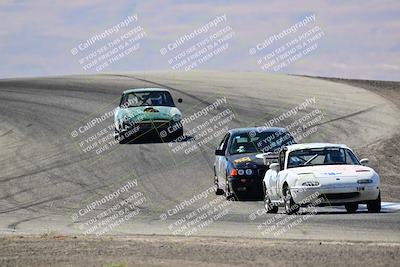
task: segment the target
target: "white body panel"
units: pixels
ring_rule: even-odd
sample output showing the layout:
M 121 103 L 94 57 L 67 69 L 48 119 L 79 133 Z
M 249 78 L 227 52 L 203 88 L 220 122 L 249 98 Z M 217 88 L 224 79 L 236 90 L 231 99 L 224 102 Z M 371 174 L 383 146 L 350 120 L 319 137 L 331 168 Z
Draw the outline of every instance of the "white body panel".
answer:
M 321 204 L 328 205 L 337 205 L 354 202 L 361 203 L 377 199 L 380 188 L 380 180 L 379 176 L 372 168 L 361 165 L 330 165 L 304 166 L 292 168 L 287 168 L 287 154 L 285 160 L 284 169 L 280 171 L 269 169 L 266 173 L 263 181 L 271 201 L 277 203 L 282 203 L 284 196 L 284 187 L 287 185 L 291 191 L 294 202 L 298 204 L 305 204 L 316 200 L 309 197 L 318 195 L 323 198 Z M 302 145 L 295 145 L 287 147 L 289 152 L 298 149 L 313 147 L 311 143 Z M 317 144 L 317 148 L 323 146 L 323 144 Z M 370 182 L 361 184 L 361 180 Z M 332 146 L 332 144 L 327 144 L 327 146 Z M 307 184 L 309 181 L 313 185 Z

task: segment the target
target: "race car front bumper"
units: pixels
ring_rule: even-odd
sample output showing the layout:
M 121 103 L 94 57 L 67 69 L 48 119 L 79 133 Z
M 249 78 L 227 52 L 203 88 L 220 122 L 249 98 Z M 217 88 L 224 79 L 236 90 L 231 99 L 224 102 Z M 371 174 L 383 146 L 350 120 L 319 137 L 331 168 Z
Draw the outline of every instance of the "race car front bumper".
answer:
M 291 192 L 294 202 L 301 205 L 305 205 L 315 203 L 315 199 L 319 199 L 318 206 L 341 205 L 348 203 L 365 203 L 372 200 L 377 200 L 379 193 L 379 184 L 363 184 L 351 183 L 353 184 L 341 185 L 328 185 L 316 187 L 310 187 L 304 186 L 291 188 Z
M 173 121 L 150 121 L 146 122 L 143 122 L 131 124 L 124 124 L 123 127 L 118 134 L 122 137 L 126 138 L 130 138 L 145 135 L 153 135 L 160 136 L 164 138 L 182 134 L 182 128 L 181 124 L 179 124 Z
M 262 199 L 264 194 L 263 191 L 262 183 L 262 179 L 260 177 L 256 176 L 249 177 L 244 176 L 242 177 L 229 178 L 230 187 L 233 192 L 238 199 Z

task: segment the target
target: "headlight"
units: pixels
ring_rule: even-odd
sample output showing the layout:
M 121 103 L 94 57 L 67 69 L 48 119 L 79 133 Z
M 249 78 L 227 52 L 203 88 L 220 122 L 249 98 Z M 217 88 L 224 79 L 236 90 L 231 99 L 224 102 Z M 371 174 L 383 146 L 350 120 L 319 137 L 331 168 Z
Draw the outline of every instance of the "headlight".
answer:
M 361 179 L 356 182 L 359 184 L 364 184 L 373 183 L 373 180 L 371 179 Z
M 252 175 L 253 172 L 252 169 L 246 169 L 245 171 L 246 175 Z
M 300 173 L 299 175 L 298 173 L 298 177 L 295 181 L 295 184 L 298 186 L 319 186 L 319 184 L 318 180 L 315 176 L 314 173 Z
M 315 181 L 306 181 L 308 182 L 304 182 L 303 181 L 302 186 L 311 186 L 309 187 L 315 186 L 319 186 L 319 182 Z
M 244 175 L 245 171 L 243 169 L 239 169 L 238 172 L 239 175 Z
M 126 123 L 130 121 L 130 118 L 126 115 L 123 116 L 123 121 Z
M 180 114 L 176 114 L 172 116 L 172 120 L 176 122 L 180 121 L 182 117 Z

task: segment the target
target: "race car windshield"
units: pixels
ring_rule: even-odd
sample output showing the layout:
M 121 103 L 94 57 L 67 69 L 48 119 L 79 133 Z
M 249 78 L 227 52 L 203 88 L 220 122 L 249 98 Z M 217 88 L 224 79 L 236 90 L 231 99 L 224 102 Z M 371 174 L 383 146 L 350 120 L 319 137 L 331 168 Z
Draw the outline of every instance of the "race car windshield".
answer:
M 124 96 L 121 102 L 121 106 L 126 107 L 152 106 L 166 106 L 173 107 L 175 106 L 172 98 L 169 92 L 165 91 L 154 91 L 152 92 L 137 92 L 131 93 L 124 95 Z
M 302 167 L 304 166 L 327 165 L 336 165 L 340 164 L 347 165 L 361 165 L 355 156 L 350 150 L 342 148 L 334 148 L 323 148 L 305 149 L 293 151 L 289 153 L 288 162 L 288 168 Z
M 281 147 L 296 143 L 295 142 L 294 139 L 288 132 L 282 131 L 277 131 L 275 132 L 262 132 L 242 133 L 233 135 L 231 145 L 229 151 L 230 154 L 259 153 L 274 152 L 278 151 Z

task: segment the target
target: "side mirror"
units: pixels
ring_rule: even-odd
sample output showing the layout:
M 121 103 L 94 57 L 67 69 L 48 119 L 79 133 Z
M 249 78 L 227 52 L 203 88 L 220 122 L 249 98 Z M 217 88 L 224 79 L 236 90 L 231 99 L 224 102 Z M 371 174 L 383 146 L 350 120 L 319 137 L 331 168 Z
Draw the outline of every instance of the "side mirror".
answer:
M 273 163 L 269 165 L 269 167 L 270 169 L 278 172 L 280 168 L 279 165 L 279 163 Z
M 183 101 L 183 99 L 182 98 L 178 98 L 178 103 L 182 103 Z
M 215 155 L 220 156 L 225 156 L 225 154 L 223 150 L 221 150 L 217 149 L 216 151 L 215 149 Z
M 370 159 L 364 158 L 360 160 L 361 165 L 366 166 L 368 166 L 369 160 Z

